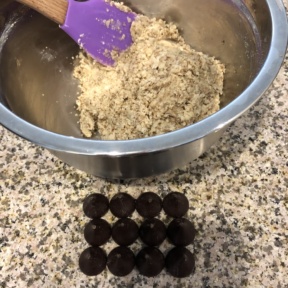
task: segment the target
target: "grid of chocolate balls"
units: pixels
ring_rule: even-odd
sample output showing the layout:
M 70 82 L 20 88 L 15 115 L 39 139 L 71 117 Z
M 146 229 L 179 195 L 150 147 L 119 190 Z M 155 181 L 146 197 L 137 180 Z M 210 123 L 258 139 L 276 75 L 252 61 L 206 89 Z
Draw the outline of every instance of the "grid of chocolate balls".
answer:
M 101 194 L 96 193 L 90 195 L 84 199 L 83 206 L 83 210 L 86 216 L 93 219 L 85 225 L 84 232 L 84 236 L 90 247 L 84 250 L 80 256 L 79 261 L 80 270 L 85 274 L 89 276 L 95 276 L 99 274 L 107 267 L 112 274 L 119 277 L 128 275 L 136 266 L 140 274 L 148 277 L 152 277 L 157 275 L 166 267 L 167 272 L 173 276 L 180 278 L 187 277 L 193 273 L 195 269 L 195 259 L 193 254 L 185 247 L 193 243 L 196 231 L 193 225 L 190 221 L 183 217 L 187 212 L 189 208 L 189 202 L 183 193 L 175 192 L 168 193 L 162 200 L 156 193 L 150 192 L 145 192 L 135 199 L 130 195 L 126 193 L 119 193 L 113 196 L 109 202 L 108 198 Z M 165 256 L 157 247 L 167 238 L 174 246 Z M 139 236 L 145 246 L 135 255 L 129 247 Z M 100 246 L 104 245 L 111 237 L 118 246 L 111 251 L 107 256 L 104 250 Z M 163 208 L 166 215 L 173 218 L 167 227 L 162 221 L 156 218 Z M 119 218 L 112 226 L 105 220 L 101 218 L 110 210 L 113 215 Z M 135 209 L 144 219 L 139 228 L 134 220 L 127 217 L 131 216 Z

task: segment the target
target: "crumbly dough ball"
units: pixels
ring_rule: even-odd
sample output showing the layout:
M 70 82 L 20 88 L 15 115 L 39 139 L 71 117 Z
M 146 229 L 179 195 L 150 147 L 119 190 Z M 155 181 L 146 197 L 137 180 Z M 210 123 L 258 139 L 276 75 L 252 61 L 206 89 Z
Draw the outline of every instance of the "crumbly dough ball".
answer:
M 115 67 L 106 67 L 96 62 L 90 57 L 81 52 L 79 56 L 79 62 L 74 71 L 74 76 L 79 79 L 81 94 L 78 98 L 77 104 L 80 115 L 80 128 L 85 137 L 90 137 L 97 131 L 102 139 L 113 140 L 133 139 L 156 135 L 172 131 L 196 122 L 219 110 L 220 96 L 222 92 L 225 66 L 217 60 L 194 50 L 184 42 L 175 25 L 166 23 L 162 20 L 151 19 L 145 16 L 138 16 L 136 21 L 132 23 L 131 32 L 134 44 L 118 56 Z

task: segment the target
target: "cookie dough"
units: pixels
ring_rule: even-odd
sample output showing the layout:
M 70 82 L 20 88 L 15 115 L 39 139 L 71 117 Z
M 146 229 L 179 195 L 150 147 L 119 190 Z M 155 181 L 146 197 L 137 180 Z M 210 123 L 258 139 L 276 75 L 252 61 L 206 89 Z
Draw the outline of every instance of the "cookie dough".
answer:
M 162 20 L 152 19 L 142 15 L 138 15 L 131 28 L 131 32 L 133 39 L 133 45 L 117 57 L 115 67 L 106 67 L 95 61 L 83 52 L 80 52 L 74 72 L 74 76 L 78 79 L 81 92 L 77 100 L 77 107 L 80 117 L 80 128 L 84 136 L 91 137 L 96 133 L 104 140 L 123 140 L 147 137 L 165 133 L 178 129 L 196 122 L 219 110 L 220 96 L 223 90 L 224 66 L 217 60 L 193 49 L 187 45 L 174 24 L 169 24 Z

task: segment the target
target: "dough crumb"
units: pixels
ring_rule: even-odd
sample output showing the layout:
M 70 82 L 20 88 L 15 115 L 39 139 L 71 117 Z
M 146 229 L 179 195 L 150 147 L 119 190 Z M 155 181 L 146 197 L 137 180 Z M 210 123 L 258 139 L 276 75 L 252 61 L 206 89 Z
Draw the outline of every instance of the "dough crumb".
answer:
M 219 110 L 220 96 L 222 94 L 225 66 L 214 58 L 194 50 L 184 42 L 175 24 L 169 24 L 162 20 L 158 20 L 139 15 L 132 24 L 131 31 L 133 39 L 133 45 L 118 56 L 114 67 L 103 66 L 81 51 L 78 57 L 78 62 L 74 70 L 74 76 L 78 79 L 81 92 L 76 102 L 80 117 L 80 128 L 85 137 L 91 137 L 97 132 L 102 140 L 124 140 L 147 137 L 166 133 L 194 123 L 214 113 Z

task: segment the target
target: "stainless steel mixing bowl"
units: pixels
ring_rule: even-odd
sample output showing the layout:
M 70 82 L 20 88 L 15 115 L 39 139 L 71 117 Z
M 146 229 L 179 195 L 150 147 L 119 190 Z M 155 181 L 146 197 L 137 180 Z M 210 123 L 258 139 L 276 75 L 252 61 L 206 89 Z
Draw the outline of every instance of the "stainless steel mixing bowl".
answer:
M 0 6 L 0 29 L 1 33 L 0 44 L 0 123 L 18 135 L 48 149 L 65 162 L 94 175 L 111 178 L 129 178 L 150 176 L 168 171 L 184 165 L 200 155 L 219 139 L 225 129 L 238 117 L 254 104 L 267 89 L 277 75 L 285 54 L 287 42 L 287 22 L 283 3 L 279 0 L 132 0 L 125 2 L 138 12 L 176 22 L 188 43 L 194 48 L 214 56 L 222 61 L 227 69 L 220 111 L 197 123 L 176 131 L 154 137 L 125 141 L 107 141 L 84 139 L 79 131 L 77 114 L 75 108 L 75 100 L 77 96 L 77 82 L 72 78 L 73 58 L 78 52 L 78 46 L 54 24 L 40 15 L 8 0 L 2 0 Z

